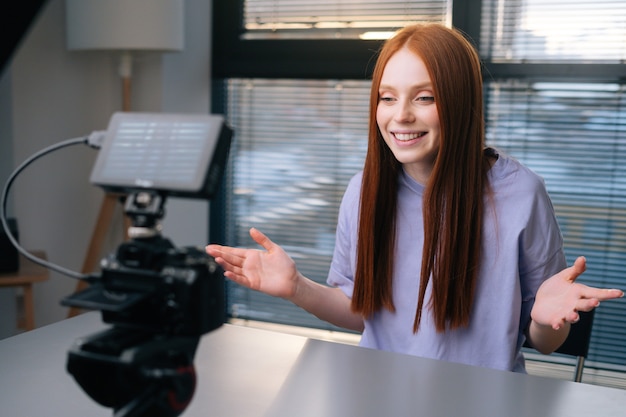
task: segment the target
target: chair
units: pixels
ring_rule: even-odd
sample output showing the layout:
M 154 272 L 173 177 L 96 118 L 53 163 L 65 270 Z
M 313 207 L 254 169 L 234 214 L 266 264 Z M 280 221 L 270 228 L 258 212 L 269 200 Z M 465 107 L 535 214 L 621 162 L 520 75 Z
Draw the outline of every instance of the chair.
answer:
M 579 312 L 580 320 L 576 323 L 571 325 L 570 333 L 565 341 L 555 352 L 577 357 L 576 367 L 573 380 L 576 382 L 581 382 L 584 368 L 584 364 L 588 354 L 595 310 L 587 312 Z M 525 347 L 533 348 L 527 341 L 524 344 Z

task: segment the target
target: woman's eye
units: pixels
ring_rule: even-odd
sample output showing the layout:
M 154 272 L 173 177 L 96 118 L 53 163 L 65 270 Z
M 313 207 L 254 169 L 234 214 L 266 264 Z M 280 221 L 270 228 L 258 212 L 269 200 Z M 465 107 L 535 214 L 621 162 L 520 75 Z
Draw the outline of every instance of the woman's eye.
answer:
M 383 102 L 390 102 L 394 100 L 392 97 L 380 97 L 379 100 Z
M 416 101 L 423 103 L 433 103 L 435 102 L 435 98 L 432 96 L 420 96 L 416 98 Z

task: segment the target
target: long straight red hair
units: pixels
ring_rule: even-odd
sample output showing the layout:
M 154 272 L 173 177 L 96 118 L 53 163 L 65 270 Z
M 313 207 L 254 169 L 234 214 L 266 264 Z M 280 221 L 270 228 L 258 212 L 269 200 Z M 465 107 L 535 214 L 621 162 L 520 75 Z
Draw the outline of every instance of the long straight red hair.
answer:
M 459 32 L 439 24 L 418 24 L 402 29 L 382 47 L 373 72 L 370 100 L 368 147 L 364 168 L 361 195 L 355 285 L 351 308 L 367 317 L 383 308 L 395 311 L 392 295 L 392 283 L 394 258 L 398 180 L 402 167 L 385 143 L 376 122 L 380 83 L 384 69 L 391 56 L 405 46 L 423 60 L 431 80 L 440 123 L 440 147 L 430 179 L 426 185 L 423 204 L 424 240 L 421 273 L 415 272 L 416 279 L 420 279 L 418 302 L 413 331 L 418 331 L 424 306 L 427 285 L 432 281 L 432 295 L 428 305 L 432 310 L 437 330 L 441 332 L 468 325 L 475 291 L 480 259 L 483 201 L 489 164 L 484 154 L 483 90 L 480 60 L 473 45 Z

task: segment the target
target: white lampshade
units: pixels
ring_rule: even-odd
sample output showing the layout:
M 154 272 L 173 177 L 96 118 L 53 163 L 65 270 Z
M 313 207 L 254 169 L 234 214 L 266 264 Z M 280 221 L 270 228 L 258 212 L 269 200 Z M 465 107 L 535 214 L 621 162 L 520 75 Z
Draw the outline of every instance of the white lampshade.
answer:
M 132 51 L 156 51 L 165 52 L 182 50 L 184 46 L 184 0 L 66 0 L 66 20 L 67 34 L 66 42 L 68 50 L 109 50 Z

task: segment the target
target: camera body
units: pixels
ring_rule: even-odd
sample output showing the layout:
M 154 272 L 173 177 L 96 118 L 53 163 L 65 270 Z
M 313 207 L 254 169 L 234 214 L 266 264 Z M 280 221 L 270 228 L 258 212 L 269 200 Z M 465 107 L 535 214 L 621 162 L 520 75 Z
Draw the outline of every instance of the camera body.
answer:
M 138 327 L 148 331 L 158 331 L 173 335 L 199 336 L 217 328 L 225 321 L 224 285 L 223 272 L 213 259 L 197 247 L 171 248 L 155 254 L 148 248 L 148 256 L 155 255 L 155 268 L 137 269 L 127 264 L 134 262 L 135 254 L 142 252 L 136 241 L 121 245 L 116 256 L 111 256 L 103 261 L 102 278 L 106 288 L 113 290 L 121 289 L 127 293 L 136 289 L 145 294 L 137 303 L 120 311 L 103 309 L 103 321 L 119 326 Z M 156 244 L 157 249 L 162 245 Z
M 134 239 L 119 246 L 117 251 L 102 260 L 101 275 L 85 290 L 64 299 L 63 304 L 81 308 L 101 310 L 103 321 L 112 325 L 142 331 L 170 335 L 199 336 L 217 328 L 226 320 L 223 270 L 200 248 L 193 247 L 175 248 L 168 239 L 158 236 L 145 239 Z

